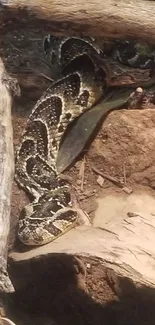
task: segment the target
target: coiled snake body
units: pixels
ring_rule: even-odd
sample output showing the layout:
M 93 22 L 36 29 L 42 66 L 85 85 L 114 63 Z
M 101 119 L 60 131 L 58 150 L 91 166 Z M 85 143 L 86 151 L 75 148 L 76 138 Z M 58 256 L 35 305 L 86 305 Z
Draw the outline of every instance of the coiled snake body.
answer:
M 109 70 L 104 61 L 104 54 L 91 38 L 85 38 L 83 39 L 75 37 L 65 38 L 59 38 L 50 36 L 45 38 L 44 43 L 44 47 L 51 60 L 52 65 L 57 68 L 56 71 L 57 76 L 62 76 L 47 89 L 35 105 L 29 118 L 19 146 L 16 155 L 16 167 L 15 178 L 18 184 L 26 191 L 33 196 L 33 201 L 22 210 L 19 218 L 18 237 L 25 245 L 42 245 L 54 240 L 75 225 L 77 218 L 77 213 L 72 207 L 70 191 L 67 182 L 58 177 L 56 167 L 57 156 L 61 140 L 64 133 L 70 122 L 97 103 L 105 93 L 109 83 Z M 127 58 L 125 43 L 123 45 L 122 56 L 120 52 L 122 45 L 116 50 L 116 55 L 120 61 L 124 61 L 131 65 L 131 63 L 137 64 L 138 60 L 143 67 L 152 66 L 154 63 L 154 55 L 148 60 L 146 55 L 138 55 L 134 46 L 128 42 L 129 56 L 129 61 Z
M 17 150 L 16 157 L 16 167 L 15 178 L 18 184 L 33 196 L 34 200 L 22 210 L 19 218 L 18 235 L 19 239 L 26 245 L 43 245 L 53 240 L 74 226 L 77 218 L 77 212 L 71 207 L 71 197 L 67 182 L 57 177 L 56 164 L 57 155 L 61 139 L 69 123 L 85 111 L 89 109 L 103 96 L 108 84 L 108 76 L 106 68 L 100 61 L 103 55 L 102 51 L 95 44 L 92 39 L 68 38 L 57 39 L 51 36 L 45 39 L 45 47 L 50 55 L 53 62 L 55 61 L 61 70 L 64 77 L 57 81 L 43 94 L 34 107 L 28 120 L 26 128 L 22 136 L 20 145 Z

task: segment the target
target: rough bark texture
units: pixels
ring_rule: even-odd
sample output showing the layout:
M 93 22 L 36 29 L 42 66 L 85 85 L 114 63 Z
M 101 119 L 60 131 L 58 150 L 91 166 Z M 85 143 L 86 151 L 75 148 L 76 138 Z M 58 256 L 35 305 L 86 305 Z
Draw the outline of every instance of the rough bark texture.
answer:
M 13 291 L 13 288 L 7 273 L 7 249 L 8 237 L 10 226 L 10 206 L 12 185 L 14 170 L 13 142 L 12 137 L 11 109 L 11 97 L 5 84 L 3 81 L 5 72 L 3 63 L 0 58 L 0 291 L 8 292 Z
M 77 2 L 62 0 L 64 1 L 53 1 L 49 0 L 43 3 L 41 0 L 32 0 L 26 1 L 24 0 L 18 1 L 19 0 L 9 1 L 1 1 L 1 3 L 5 5 L 1 10 L 0 15 L 1 29 L 11 27 L 11 21 L 13 20 L 17 28 L 28 23 L 29 21 L 28 27 L 34 27 L 41 26 L 53 33 L 84 33 L 89 35 L 110 37 L 117 38 L 135 38 L 150 41 L 154 40 L 155 29 L 154 18 L 155 5 L 153 1 L 138 0 L 136 1 L 132 0 L 130 1 L 126 0 L 120 1 L 109 0 L 105 1 L 97 0 L 92 0 L 88 2 L 84 2 L 80 0 Z

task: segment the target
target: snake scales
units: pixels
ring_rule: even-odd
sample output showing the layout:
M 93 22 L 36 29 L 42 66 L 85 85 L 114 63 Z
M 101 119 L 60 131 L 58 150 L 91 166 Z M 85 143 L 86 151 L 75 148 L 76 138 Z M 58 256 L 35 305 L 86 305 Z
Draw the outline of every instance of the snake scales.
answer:
M 58 67 L 61 77 L 49 87 L 35 105 L 29 118 L 19 146 L 16 153 L 16 165 L 15 178 L 18 184 L 33 197 L 33 201 L 22 210 L 19 218 L 18 231 L 18 237 L 25 245 L 43 245 L 55 239 L 74 226 L 77 220 L 77 213 L 72 207 L 70 190 L 67 182 L 58 177 L 56 167 L 57 156 L 62 137 L 70 122 L 87 110 L 94 106 L 104 95 L 109 84 L 109 70 L 107 66 L 104 62 L 104 54 L 91 38 L 79 38 L 75 37 L 65 38 L 59 38 L 51 36 L 45 38 L 44 45 L 45 49 L 50 55 L 51 63 Z

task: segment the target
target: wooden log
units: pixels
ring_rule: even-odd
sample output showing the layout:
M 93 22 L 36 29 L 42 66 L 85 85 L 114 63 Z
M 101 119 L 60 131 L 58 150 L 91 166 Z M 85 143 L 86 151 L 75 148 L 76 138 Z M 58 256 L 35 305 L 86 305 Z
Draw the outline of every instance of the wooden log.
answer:
M 145 214 L 129 213 L 126 218 L 120 218 L 120 222 L 118 222 L 118 216 L 112 220 L 112 228 L 106 228 L 103 222 L 103 227 L 81 226 L 71 230 L 50 244 L 22 253 L 16 251 L 11 253 L 10 257 L 13 263 L 19 264 L 23 263 L 27 260 L 29 265 L 30 261 L 40 256 L 54 257 L 57 252 L 58 255 L 63 253 L 72 254 L 76 254 L 82 256 L 93 257 L 99 261 L 107 270 L 107 275 L 109 279 L 115 282 L 115 288 L 118 294 L 124 292 L 124 281 L 122 289 L 121 282 L 122 279 L 127 279 L 137 287 L 146 286 L 153 288 L 155 288 L 155 274 L 154 270 L 155 248 L 154 242 L 155 218 L 153 214 Z M 103 220 L 102 215 L 100 220 Z
M 12 102 L 10 93 L 6 85 L 7 76 L 4 67 L 2 60 L 0 58 L 0 291 L 5 292 L 11 292 L 14 290 L 11 282 L 8 275 L 7 270 L 7 257 L 8 237 L 10 226 L 10 206 L 11 196 L 12 184 L 14 173 L 14 166 L 13 143 L 13 139 L 11 117 L 11 104 Z
M 81 0 L 76 1 L 66 0 L 59 1 L 55 0 L 48 0 L 44 2 L 40 0 L 20 0 L 0 1 L 4 5 L 0 11 L 0 30 L 13 27 L 17 29 L 22 26 L 30 28 L 35 28 L 38 26 L 43 26 L 45 31 L 47 30 L 53 33 L 81 34 L 82 33 L 93 36 L 97 36 L 117 38 L 134 38 L 138 40 L 154 41 L 155 29 L 154 18 L 155 4 L 153 1 L 139 0 L 127 0 L 117 1 L 109 0 L 105 1 L 97 0 L 91 0 L 88 2 L 84 2 Z

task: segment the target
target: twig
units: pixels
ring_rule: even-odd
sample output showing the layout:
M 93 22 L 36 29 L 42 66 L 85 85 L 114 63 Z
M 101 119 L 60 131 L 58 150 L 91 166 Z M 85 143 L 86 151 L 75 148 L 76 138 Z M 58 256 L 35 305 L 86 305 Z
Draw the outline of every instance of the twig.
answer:
M 30 71 L 31 71 L 37 75 L 40 76 L 42 76 L 46 79 L 52 82 L 53 84 L 54 79 L 51 78 L 44 74 L 45 73 L 39 72 L 35 69 L 30 69 Z
M 73 180 L 74 179 L 70 176 L 65 174 L 61 174 L 60 173 L 59 178 L 66 181 L 71 184 L 72 184 Z
M 37 41 L 42 41 L 42 38 L 29 38 L 28 36 L 28 40 L 36 42 Z
M 11 43 L 10 42 L 11 47 L 18 51 L 18 52 L 22 53 L 22 51 Z
M 85 156 L 86 161 L 89 169 L 90 173 L 93 174 L 93 172 L 89 161 L 88 156 Z
M 126 176 L 125 163 L 123 163 L 123 169 L 124 183 L 125 187 L 127 183 Z
M 51 68 L 50 64 L 49 64 L 44 60 L 40 58 L 40 61 L 47 67 L 51 70 Z
M 123 182 L 120 181 L 116 178 L 102 172 L 95 167 L 96 166 L 91 165 L 92 170 L 97 174 L 110 181 L 116 185 L 122 188 L 123 188 L 124 185 Z
M 42 76 L 46 79 L 52 82 L 55 81 L 53 79 L 40 72 L 41 73 L 36 73 L 41 76 Z
M 81 191 L 83 191 L 84 179 L 85 164 L 85 157 L 84 157 L 82 162 L 81 165 L 80 169 L 79 174 L 81 181 L 81 188 L 80 186 Z

